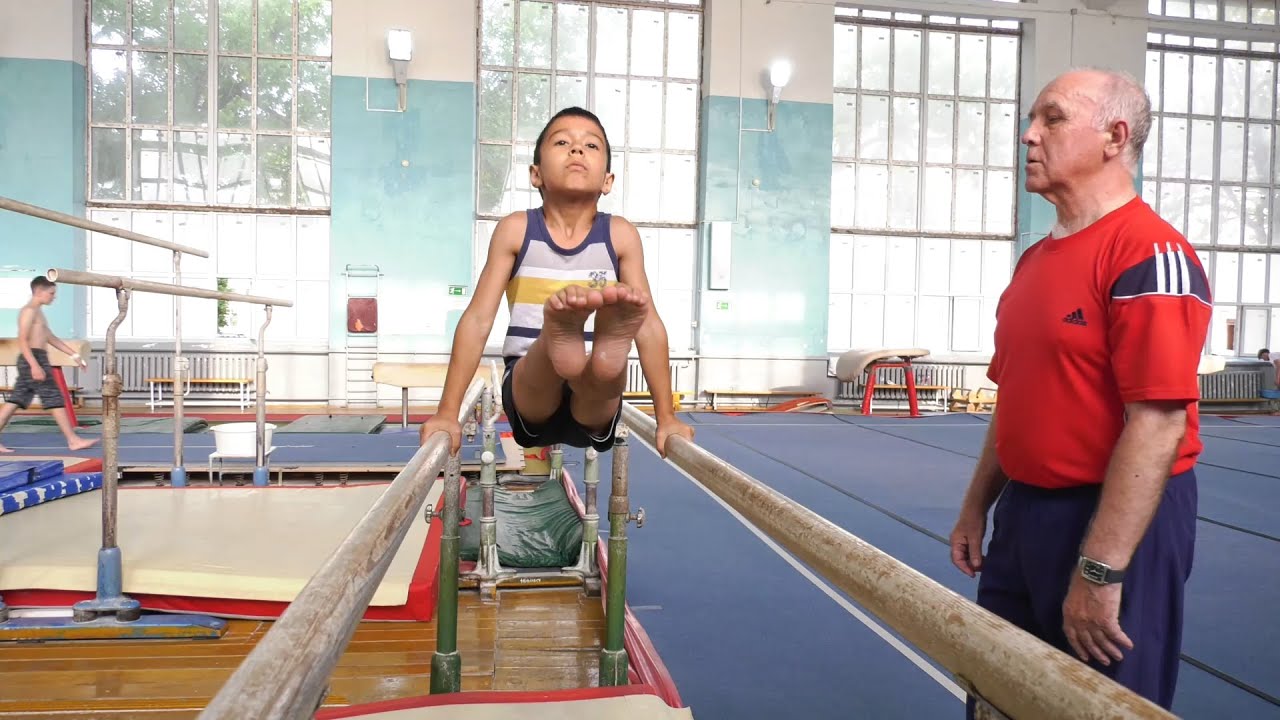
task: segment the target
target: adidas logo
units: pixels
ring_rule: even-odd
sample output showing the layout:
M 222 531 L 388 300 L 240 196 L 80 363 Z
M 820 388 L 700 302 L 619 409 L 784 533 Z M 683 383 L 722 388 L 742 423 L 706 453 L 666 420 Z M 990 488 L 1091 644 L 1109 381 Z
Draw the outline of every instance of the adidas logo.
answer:
M 1063 318 L 1063 322 L 1083 326 L 1087 326 L 1087 323 L 1083 315 L 1082 309 L 1078 308 L 1076 310 L 1068 314 Z

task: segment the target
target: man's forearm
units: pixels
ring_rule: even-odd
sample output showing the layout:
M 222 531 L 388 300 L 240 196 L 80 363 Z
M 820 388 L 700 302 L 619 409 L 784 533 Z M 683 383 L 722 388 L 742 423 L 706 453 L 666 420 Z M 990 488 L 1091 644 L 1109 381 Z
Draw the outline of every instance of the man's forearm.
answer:
M 998 411 L 993 411 L 981 453 L 970 484 L 964 499 L 964 507 L 985 514 L 990 508 L 1009 480 L 1000 466 L 995 447 Z
M 50 335 L 48 343 L 69 356 L 73 356 L 77 354 L 76 350 L 55 336 Z
M 1185 411 L 1162 412 L 1152 411 L 1131 416 L 1118 440 L 1108 467 L 1097 508 L 1081 547 L 1081 554 L 1119 569 L 1126 568 L 1158 507 L 1180 442 L 1185 433 Z
M 437 413 L 446 413 L 456 419 L 460 412 L 463 399 L 483 355 L 483 349 L 490 329 L 463 314 L 456 328 L 445 385 L 437 409 Z
M 675 417 L 671 393 L 668 337 L 662 323 L 654 313 L 642 326 L 636 338 L 636 345 L 641 366 L 652 398 L 655 416 L 658 421 L 664 421 Z

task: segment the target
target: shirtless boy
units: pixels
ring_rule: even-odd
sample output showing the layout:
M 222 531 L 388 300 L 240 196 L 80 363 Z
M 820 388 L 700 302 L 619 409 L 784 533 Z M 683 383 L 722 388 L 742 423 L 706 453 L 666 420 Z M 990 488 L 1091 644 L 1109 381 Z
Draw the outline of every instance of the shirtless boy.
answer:
M 82 368 L 87 367 L 86 361 L 50 331 L 42 308 L 54 302 L 57 290 L 56 285 L 41 275 L 31 281 L 32 299 L 19 313 L 19 340 L 20 354 L 17 361 L 18 377 L 12 392 L 7 395 L 5 403 L 0 409 L 0 431 L 18 409 L 26 409 L 37 394 L 44 409 L 51 411 L 71 450 L 83 450 L 97 443 L 98 439 L 86 439 L 79 437 L 71 426 L 61 392 L 52 376 L 52 368 L 49 361 L 47 346 L 52 345 L 78 361 Z M 0 445 L 0 453 L 11 453 L 10 449 Z
M 692 441 L 692 429 L 675 417 L 671 399 L 668 342 L 665 327 L 653 306 L 638 231 L 628 220 L 597 211 L 597 202 L 612 186 L 610 145 L 598 117 L 576 106 L 559 111 L 544 128 L 536 143 L 529 178 L 542 195 L 543 207 L 509 214 L 498 223 L 472 300 L 457 325 L 446 382 L 437 413 L 419 431 L 423 443 L 436 432 L 448 432 L 454 453 L 460 448 L 461 430 L 457 420 L 465 391 L 478 366 L 504 292 L 512 315 L 504 343 L 503 407 L 511 423 L 514 439 L 521 447 L 544 447 L 555 444 L 609 451 L 619 419 L 629 354 L 634 340 L 654 402 L 657 450 L 665 457 L 665 440 L 675 434 Z

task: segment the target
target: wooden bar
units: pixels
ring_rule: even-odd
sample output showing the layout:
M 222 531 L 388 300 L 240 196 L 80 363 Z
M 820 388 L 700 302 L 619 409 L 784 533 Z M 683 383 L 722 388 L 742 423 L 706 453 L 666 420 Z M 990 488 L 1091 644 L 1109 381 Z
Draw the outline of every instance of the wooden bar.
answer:
M 59 268 L 54 268 L 47 271 L 46 276 L 50 281 L 75 285 L 84 285 L 178 296 L 241 302 L 270 306 L 293 307 L 292 301 L 235 293 L 208 290 L 171 284 L 138 280 L 103 274 Z
M 680 467 L 772 538 L 952 673 L 966 686 L 1009 717 L 1060 720 L 1143 718 L 1175 718 L 1172 714 L 1021 629 L 964 598 L 683 438 L 667 438 L 667 460 Z M 650 445 L 655 442 L 656 422 L 631 405 L 623 403 L 623 422 Z
M 117 228 L 83 218 L 40 207 L 5 197 L 0 197 L 0 208 L 42 219 L 112 236 L 204 258 L 209 258 L 209 253 L 202 249 L 180 244 Z
M 417 517 L 431 487 L 448 457 L 450 440 L 446 433 L 435 433 L 418 451 L 359 523 L 303 589 L 200 716 L 204 720 L 226 720 L 290 718 L 300 720 L 311 716 L 323 698 L 332 672 L 409 527 Z M 477 379 L 469 387 L 460 409 L 460 418 L 471 414 L 485 384 Z

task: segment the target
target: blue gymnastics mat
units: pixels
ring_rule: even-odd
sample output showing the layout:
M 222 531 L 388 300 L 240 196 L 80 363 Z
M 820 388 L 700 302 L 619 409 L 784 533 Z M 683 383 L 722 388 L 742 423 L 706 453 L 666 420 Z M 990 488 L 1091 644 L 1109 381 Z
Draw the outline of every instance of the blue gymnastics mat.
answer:
M 102 483 L 102 473 L 89 473 L 64 475 L 60 473 L 55 477 L 39 480 L 10 491 L 0 492 L 0 516 L 13 513 L 27 508 L 64 497 L 98 489 Z

